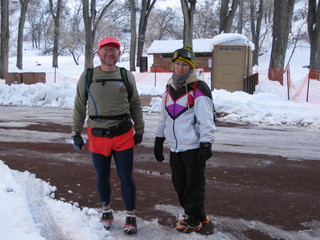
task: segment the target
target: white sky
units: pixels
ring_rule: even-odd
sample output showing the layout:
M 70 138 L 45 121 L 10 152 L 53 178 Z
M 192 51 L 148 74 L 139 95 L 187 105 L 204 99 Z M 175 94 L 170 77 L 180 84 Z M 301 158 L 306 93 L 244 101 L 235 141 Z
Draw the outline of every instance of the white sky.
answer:
M 8 168 L 0 159 L 0 214 L 0 239 L 11 240 L 22 239 L 26 240 L 51 239 L 43 236 L 44 232 L 54 234 L 52 239 L 70 239 L 74 240 L 87 239 L 93 240 L 112 239 L 185 239 L 184 235 L 178 233 L 173 229 L 158 225 L 155 220 L 150 222 L 139 219 L 139 226 L 141 230 L 137 236 L 125 237 L 121 230 L 122 224 L 121 219 L 125 217 L 125 212 L 115 212 L 116 220 L 114 230 L 106 232 L 98 221 L 98 214 L 96 209 L 85 209 L 81 211 L 76 204 L 66 203 L 60 200 L 52 199 L 48 194 L 56 189 L 28 172 L 21 173 Z M 276 82 L 269 81 L 266 77 L 268 58 L 267 54 L 261 57 L 261 66 L 254 69 L 260 72 L 260 82 L 256 89 L 255 94 L 251 95 L 241 92 L 232 93 L 224 90 L 214 90 L 212 93 L 217 112 L 225 112 L 226 116 L 219 120 L 270 126 L 287 127 L 318 131 L 320 130 L 320 103 L 319 98 L 313 103 L 287 101 L 287 89 Z M 38 107 L 72 109 L 77 79 L 82 71 L 83 61 L 79 67 L 73 63 L 72 58 L 60 57 L 58 73 L 56 83 L 53 82 L 54 70 L 50 67 L 52 61 L 51 57 L 40 56 L 26 44 L 24 55 L 24 72 L 33 71 L 48 73 L 48 83 L 44 84 L 7 86 L 0 79 L 0 105 L 11 105 Z M 161 95 L 164 90 L 165 84 L 171 73 L 135 73 L 138 90 L 141 95 Z M 302 81 L 307 75 L 308 70 L 302 67 L 308 64 L 308 48 L 302 46 L 297 49 L 291 62 L 291 74 L 297 87 L 301 85 Z M 277 228 L 275 233 L 278 238 L 289 233 L 290 239 L 320 239 L 314 235 L 320 228 L 316 226 L 313 232 L 287 232 Z M 159 112 L 160 98 L 154 98 L 150 107 L 143 110 L 149 112 Z M 158 208 L 172 213 L 177 216 L 181 214 L 181 210 L 173 206 L 157 206 Z M 209 237 L 211 239 L 234 239 L 229 234 L 219 232 Z M 264 231 L 276 227 L 255 221 L 256 226 Z M 18 71 L 15 67 L 15 58 L 10 58 L 9 72 Z M 244 228 L 249 228 L 252 223 L 244 221 L 237 222 Z M 208 239 L 201 235 L 191 234 L 189 239 Z M 202 77 L 208 84 L 211 76 L 207 73 Z M 118 65 L 128 67 L 128 62 L 122 62 Z M 235 219 L 219 219 L 231 222 Z M 315 84 L 320 90 L 319 81 Z M 149 57 L 149 66 L 153 59 Z
M 162 9 L 166 9 L 168 7 L 175 9 L 177 8 L 181 9 L 181 1 L 179 0 L 158 0 L 155 5 L 157 7 Z M 198 5 L 200 2 L 204 2 L 204 0 L 198 0 L 197 3 Z
M 177 8 L 181 8 L 181 5 L 180 0 L 158 0 L 155 5 L 157 7 L 158 7 L 162 9 L 166 9 L 167 7 L 174 8 L 172 9 Z

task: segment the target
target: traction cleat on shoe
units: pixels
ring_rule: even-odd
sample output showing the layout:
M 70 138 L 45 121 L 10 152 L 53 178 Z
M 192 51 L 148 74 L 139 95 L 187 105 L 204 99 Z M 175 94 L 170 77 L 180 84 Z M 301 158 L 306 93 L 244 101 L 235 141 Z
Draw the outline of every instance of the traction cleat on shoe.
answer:
M 102 216 L 100 220 L 100 221 L 104 226 L 105 229 L 108 230 L 111 228 L 114 221 L 114 219 L 113 214 L 111 210 L 103 212 Z
M 209 217 L 205 216 L 201 217 L 200 216 L 200 221 L 202 225 L 208 224 L 210 221 Z M 187 217 L 186 215 L 183 216 L 185 217 L 179 220 L 179 223 L 183 223 L 184 221 Z
M 131 217 L 132 216 L 127 216 L 126 218 L 126 222 L 123 228 L 124 233 L 131 235 L 132 234 L 136 234 L 137 232 L 137 227 L 136 218 L 135 216 Z
M 180 231 L 178 232 L 186 233 L 197 232 L 201 230 L 202 226 L 202 224 L 199 219 L 195 218 L 191 216 L 187 216 L 183 219 L 179 220 L 179 222 L 176 227 L 176 230 Z
M 201 224 L 204 225 L 209 223 L 210 221 L 209 217 L 205 216 L 206 217 L 201 217 L 200 220 Z

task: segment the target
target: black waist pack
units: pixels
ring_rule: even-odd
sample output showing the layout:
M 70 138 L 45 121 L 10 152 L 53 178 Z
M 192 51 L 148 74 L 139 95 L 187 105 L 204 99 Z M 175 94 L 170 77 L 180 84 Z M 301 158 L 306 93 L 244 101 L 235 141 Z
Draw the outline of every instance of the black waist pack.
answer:
M 125 133 L 131 129 L 133 125 L 131 118 L 126 118 L 117 125 L 109 128 L 92 128 L 91 133 L 93 136 L 98 137 L 104 137 L 111 138 L 117 136 L 119 136 Z

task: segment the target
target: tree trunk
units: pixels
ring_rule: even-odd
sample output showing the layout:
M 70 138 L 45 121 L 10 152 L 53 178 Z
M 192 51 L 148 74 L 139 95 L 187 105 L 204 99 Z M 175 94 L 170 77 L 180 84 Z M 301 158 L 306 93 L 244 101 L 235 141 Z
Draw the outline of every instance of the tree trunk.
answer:
M 223 0 L 221 1 L 220 18 L 220 25 L 219 32 L 222 33 L 229 33 L 231 30 L 232 25 L 234 17 L 238 7 L 239 3 L 240 0 L 233 0 L 232 3 L 230 10 L 229 7 L 229 0 Z
M 85 31 L 85 37 L 86 35 L 85 42 L 85 61 L 84 65 L 85 69 L 93 67 L 93 44 L 92 19 L 93 18 L 92 13 L 89 16 L 89 0 L 82 0 L 83 4 L 83 16 Z M 93 6 L 95 10 L 95 1 L 92 1 L 91 4 L 91 9 Z
M 255 49 L 253 52 L 252 66 L 260 64 L 259 63 L 258 60 L 259 56 L 260 44 L 260 36 L 261 24 L 263 16 L 263 0 L 260 0 L 259 7 L 259 11 L 258 9 L 257 15 L 257 17 L 255 13 L 256 11 L 255 3 L 253 2 L 250 3 L 250 14 L 251 26 L 252 40 L 255 45 Z M 255 24 L 255 19 L 257 19 L 256 22 Z
M 243 22 L 243 0 L 240 0 L 239 5 L 239 14 L 238 29 L 238 33 L 241 34 L 242 34 Z
M 59 32 L 60 26 L 60 20 L 62 4 L 62 0 L 58 0 L 57 5 L 56 13 L 55 13 L 52 0 L 49 0 L 50 10 L 52 16 L 54 21 L 54 37 L 53 52 L 52 67 L 58 67 L 58 63 L 59 47 L 59 40 L 60 30 Z
M 20 0 L 20 9 L 21 7 L 20 16 L 18 30 L 17 50 L 17 60 L 16 64 L 17 68 L 21 70 L 23 67 L 23 40 L 24 36 L 23 35 L 24 27 L 26 19 L 26 14 L 28 6 L 28 1 L 30 0 Z
M 76 65 L 79 65 L 78 59 L 77 58 L 74 52 L 75 51 L 70 50 L 70 52 Z
M 239 1 L 241 0 L 233 0 L 232 3 L 231 9 L 228 12 L 228 14 L 226 24 L 224 31 L 226 33 L 232 32 L 231 31 L 232 25 L 235 14 L 239 5 Z
M 317 0 L 309 0 L 308 3 L 308 33 L 310 41 L 310 64 L 309 62 L 310 68 L 309 66 L 310 71 L 309 76 L 310 78 L 319 80 L 320 78 L 320 24 L 320 0 L 316 1 Z
M 9 50 L 9 4 L 9 0 L 1 0 L 1 45 L 0 50 L 1 48 L 0 67 L 0 78 L 4 78 L 5 74 L 8 73 Z
M 97 30 L 97 27 L 106 13 L 107 10 L 114 1 L 115 0 L 110 0 L 108 4 L 105 5 L 101 12 L 99 16 L 96 16 L 96 0 L 91 0 L 90 8 L 89 10 L 89 2 L 90 0 L 82 0 L 83 6 L 83 17 L 85 29 L 86 38 L 85 43 L 85 61 L 84 65 L 85 69 L 90 68 L 88 67 L 93 67 L 93 57 L 94 59 L 93 43 L 95 39 L 95 35 Z
M 131 15 L 131 34 L 130 51 L 130 71 L 135 71 L 135 65 L 136 41 L 136 11 L 135 0 L 129 0 L 130 9 Z
M 156 1 L 157 0 L 142 0 L 141 2 L 142 6 L 139 23 L 139 27 L 137 53 L 137 66 L 140 66 L 140 58 L 141 58 L 143 54 L 143 50 L 145 41 L 145 36 L 148 23 L 148 20 L 153 7 L 155 5 Z
M 219 33 L 222 33 L 224 30 L 226 25 L 228 12 L 228 8 L 229 0 L 223 0 L 221 1 L 220 14 L 220 20 Z
M 295 0 L 284 0 L 282 1 L 274 1 L 274 7 L 273 30 L 273 37 L 271 55 L 269 67 L 269 71 L 268 76 L 270 80 L 278 80 L 283 85 L 283 78 L 284 64 L 286 53 L 288 40 L 288 36 L 291 29 L 291 24 L 294 6 Z
M 193 42 L 192 44 L 193 34 L 193 21 L 195 10 L 197 0 L 181 0 L 181 4 L 184 20 L 183 39 L 183 46 L 185 46 L 190 45 L 192 48 Z

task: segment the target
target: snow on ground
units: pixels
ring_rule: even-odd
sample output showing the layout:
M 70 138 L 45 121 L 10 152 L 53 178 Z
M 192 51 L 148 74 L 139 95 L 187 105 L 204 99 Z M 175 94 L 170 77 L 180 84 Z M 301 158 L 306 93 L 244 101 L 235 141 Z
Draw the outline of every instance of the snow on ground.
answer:
M 72 204 L 53 199 L 54 195 L 55 187 L 49 185 L 48 183 L 36 178 L 33 174 L 9 169 L 1 160 L 0 162 L 0 173 L 1 177 L 0 188 L 0 209 L 1 213 L 0 222 L 0 239 L 7 240 L 15 240 L 19 239 L 30 240 L 66 240 L 78 240 L 127 239 L 171 239 L 167 237 L 172 235 L 174 239 L 181 240 L 186 237 L 182 234 L 177 233 L 174 229 L 158 225 L 157 221 L 145 221 L 139 218 L 138 221 L 138 226 L 140 230 L 137 236 L 127 236 L 122 232 L 122 228 L 126 214 L 125 212 L 115 212 L 115 222 L 111 231 L 105 231 L 103 227 L 99 222 L 99 216 L 97 210 L 85 208 L 80 210 L 76 203 Z M 218 233 L 210 239 L 229 239 L 224 233 Z M 166 211 L 175 212 L 181 211 L 173 206 L 166 206 Z M 194 233 L 190 235 L 190 239 L 206 239 L 202 236 Z
M 54 239 L 90 240 L 115 239 L 185 239 L 184 235 L 178 233 L 173 229 L 158 225 L 156 220 L 148 222 L 138 218 L 139 230 L 138 236 L 126 237 L 121 230 L 125 216 L 124 212 L 115 212 L 115 225 L 112 231 L 104 231 L 98 220 L 99 215 L 96 209 L 79 209 L 76 203 L 67 203 L 54 199 L 55 187 L 35 177 L 32 173 L 15 171 L 10 169 L 0 160 L 0 213 L 0 239 L 10 240 L 23 239 L 27 240 Z M 277 83 L 267 80 L 262 73 L 255 94 L 251 95 L 241 92 L 232 93 L 224 90 L 214 90 L 212 94 L 217 112 L 224 115 L 220 119 L 221 121 L 246 122 L 253 124 L 278 126 L 301 127 L 320 130 L 320 104 L 287 101 L 286 88 Z M 51 67 L 51 57 L 39 56 L 31 47 L 26 47 L 24 54 L 24 72 L 47 72 L 47 84 L 40 83 L 32 85 L 5 85 L 4 80 L 0 80 L 0 105 L 9 105 L 72 109 L 77 80 L 82 71 L 83 61 L 79 66 L 75 65 L 70 57 L 59 57 L 59 67 L 55 78 L 55 70 Z M 166 82 L 171 74 L 167 73 L 140 73 L 136 71 L 135 74 L 139 95 L 150 95 L 155 96 L 148 107 L 143 111 L 159 112 L 161 99 L 159 96 L 163 93 Z M 319 229 L 317 224 L 305 223 L 313 230 L 308 232 L 288 232 L 257 221 L 249 222 L 237 219 L 228 219 L 217 216 L 213 217 L 226 224 L 237 224 L 240 229 L 257 229 L 263 232 L 273 232 L 275 237 L 286 239 L 319 239 Z M 291 65 L 291 74 L 298 86 L 307 73 L 307 69 L 301 67 L 308 64 L 308 54 L 305 54 L 306 49 L 302 47 L 296 50 Z M 228 233 L 217 232 L 209 237 L 196 234 L 187 235 L 189 239 L 236 239 Z M 181 215 L 181 209 L 171 206 L 157 205 L 157 208 L 167 211 L 176 216 Z M 15 58 L 10 58 L 9 72 L 20 72 L 14 66 Z M 210 74 L 206 73 L 202 77 L 210 85 Z M 263 56 L 261 60 L 266 59 L 265 64 L 261 64 L 260 69 L 267 65 L 267 57 Z M 120 62 L 118 66 L 124 66 L 128 68 L 128 62 Z M 152 64 L 151 56 L 148 61 Z M 98 64 L 97 58 L 94 63 Z
M 279 125 L 286 126 L 301 127 L 320 128 L 320 92 L 314 93 L 319 98 L 313 103 L 287 101 L 287 88 L 274 81 L 269 81 L 264 66 L 268 65 L 268 56 L 262 56 L 260 61 L 262 62 L 260 67 L 255 67 L 254 71 L 259 71 L 259 83 L 256 87 L 255 94 L 251 95 L 240 91 L 236 92 L 230 92 L 223 90 L 214 90 L 212 94 L 217 113 L 224 114 L 220 121 L 243 122 L 247 122 L 252 124 Z M 32 48 L 26 48 L 24 55 L 24 72 L 47 72 L 47 84 L 40 83 L 32 85 L 24 85 L 24 84 L 8 86 L 0 82 L 0 105 L 7 105 L 33 106 L 44 107 L 50 107 L 72 109 L 76 88 L 77 80 L 83 70 L 83 62 L 76 66 L 71 57 L 59 57 L 59 68 L 55 70 L 51 67 L 52 61 L 51 56 L 37 56 Z M 138 69 L 134 74 L 136 79 L 138 90 L 140 95 L 151 95 L 156 97 L 152 100 L 150 108 L 144 110 L 154 112 L 159 111 L 161 98 L 155 96 L 162 96 L 166 83 L 172 73 L 139 73 Z M 300 86 L 302 82 L 308 73 L 308 69 L 302 67 L 308 64 L 308 54 L 304 53 L 309 50 L 306 46 L 301 46 L 295 50 L 295 54 L 291 61 L 291 76 L 296 86 Z M 16 58 L 10 58 L 9 72 L 22 72 L 17 70 L 14 64 Z M 210 85 L 211 73 L 204 73 L 201 77 Z M 316 90 L 320 91 L 320 81 L 315 81 Z M 123 66 L 128 68 L 128 62 L 121 62 L 117 65 Z M 150 66 L 153 60 L 150 56 L 148 62 Z M 95 64 L 98 65 L 99 61 L 95 57 Z
M 156 218 L 152 221 L 148 221 L 138 218 L 138 224 L 139 230 L 137 235 L 133 236 L 127 236 L 122 232 L 122 228 L 126 214 L 125 212 L 115 212 L 115 221 L 111 231 L 105 231 L 103 227 L 99 222 L 99 212 L 95 209 L 83 208 L 81 211 L 76 203 L 68 203 L 54 199 L 54 191 L 57 189 L 44 181 L 36 178 L 34 174 L 27 172 L 21 172 L 10 169 L 0 160 L 0 173 L 1 177 L 0 186 L 0 210 L 1 214 L 0 221 L 0 239 L 7 240 L 15 240 L 19 239 L 30 240 L 102 240 L 106 239 L 115 240 L 137 239 L 160 240 L 184 240 L 187 235 L 178 233 L 175 229 L 159 225 Z M 307 240 L 319 240 L 318 235 L 319 230 L 317 222 L 303 223 L 312 230 L 302 231 L 286 231 L 274 226 L 269 225 L 259 221 L 247 221 L 243 219 L 236 219 L 220 216 L 208 216 L 227 228 L 227 225 L 240 231 L 247 231 L 253 229 L 269 234 L 278 239 Z M 230 233 L 225 233 L 217 231 L 212 235 L 208 236 L 192 233 L 188 235 L 188 239 L 193 240 L 201 240 L 205 239 L 216 240 L 238 240 Z M 181 208 L 169 205 L 155 205 L 156 209 L 167 212 L 175 216 L 182 216 Z

